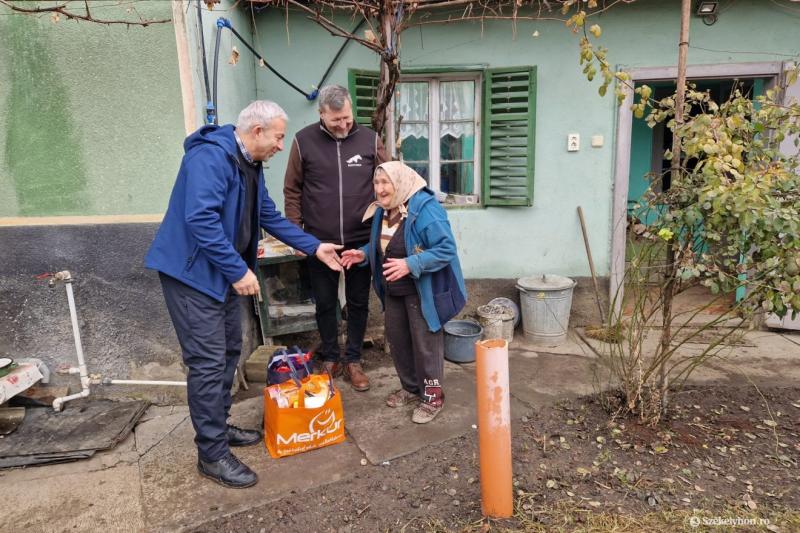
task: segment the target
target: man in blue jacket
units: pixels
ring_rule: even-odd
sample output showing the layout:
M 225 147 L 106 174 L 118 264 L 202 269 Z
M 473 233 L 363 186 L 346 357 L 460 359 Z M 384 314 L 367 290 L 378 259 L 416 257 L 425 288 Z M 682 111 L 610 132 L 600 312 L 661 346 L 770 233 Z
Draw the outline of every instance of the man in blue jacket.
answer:
M 198 469 L 200 474 L 228 487 L 243 488 L 257 483 L 257 475 L 230 452 L 229 446 L 246 446 L 261 442 L 261 432 L 237 428 L 227 423 L 231 402 L 230 392 L 242 345 L 239 297 L 259 294 L 259 284 L 254 272 L 260 227 L 292 247 L 320 260 L 334 270 L 342 270 L 337 252 L 342 246 L 322 243 L 287 220 L 278 212 L 265 187 L 262 164 L 283 148 L 287 116 L 277 104 L 267 101 L 254 101 L 240 113 L 236 126 L 205 125 L 184 141 L 185 152 L 164 219 L 146 256 L 145 267 L 158 270 L 168 310 L 181 346 L 183 358 L 187 368 L 188 402 L 198 450 Z

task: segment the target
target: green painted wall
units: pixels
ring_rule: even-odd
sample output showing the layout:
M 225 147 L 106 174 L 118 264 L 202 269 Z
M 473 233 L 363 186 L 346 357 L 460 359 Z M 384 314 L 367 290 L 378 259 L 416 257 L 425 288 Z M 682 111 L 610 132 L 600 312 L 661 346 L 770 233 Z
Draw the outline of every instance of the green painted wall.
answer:
M 596 265 L 601 276 L 609 273 L 615 118 L 614 98 L 599 98 L 595 84 L 586 83 L 578 65 L 578 41 L 560 21 L 517 22 L 515 38 L 509 22 L 499 21 L 484 24 L 460 23 L 441 27 L 425 26 L 407 31 L 402 38 L 402 64 L 410 68 L 437 65 L 538 66 L 537 133 L 534 206 L 529 208 L 454 209 L 449 212 L 467 277 L 515 277 L 543 272 L 581 276 L 589 273 L 575 207 L 584 206 Z M 689 64 L 705 64 L 781 60 L 800 53 L 800 39 L 796 38 L 799 17 L 772 4 L 753 0 L 740 0 L 724 11 L 715 25 L 706 26 L 693 16 Z M 604 31 L 601 41 L 613 62 L 631 67 L 675 65 L 679 27 L 679 5 L 674 2 L 645 0 L 611 10 L 599 18 Z M 316 84 L 342 41 L 298 14 L 286 19 L 283 10 L 270 10 L 257 16 L 259 43 L 274 66 L 305 90 Z M 258 97 L 277 100 L 290 114 L 290 135 L 317 118 L 315 104 L 308 102 L 267 71 L 256 69 Z M 347 68 L 377 68 L 376 55 L 360 46 L 351 44 L 332 72 L 330 82 L 347 85 Z M 282 181 L 287 153 L 274 157 L 266 181 L 278 204 L 282 205 Z M 566 152 L 567 133 L 581 133 L 581 150 L 575 154 Z M 590 148 L 591 135 L 604 135 L 604 147 Z M 355 24 L 346 18 L 341 24 L 349 27 Z
M 174 30 L 172 24 L 158 24 L 146 28 L 103 25 L 62 20 L 54 24 L 50 18 L 12 14 L 8 8 L 0 6 L 0 127 L 0 217 L 25 216 L 140 214 L 163 212 L 182 153 L 183 123 Z M 145 18 L 171 18 L 170 2 L 141 1 L 134 7 Z M 112 2 L 93 3 L 93 13 L 97 18 L 126 16 L 125 10 Z

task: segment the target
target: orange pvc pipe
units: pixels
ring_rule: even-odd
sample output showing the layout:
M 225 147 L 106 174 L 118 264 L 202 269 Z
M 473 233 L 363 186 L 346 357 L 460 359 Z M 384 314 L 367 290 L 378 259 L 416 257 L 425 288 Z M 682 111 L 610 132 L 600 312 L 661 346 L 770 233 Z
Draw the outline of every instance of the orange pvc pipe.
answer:
M 500 338 L 476 342 L 476 372 L 481 496 L 482 512 L 484 516 L 501 518 L 510 517 L 513 511 L 510 399 L 509 390 L 508 343 Z

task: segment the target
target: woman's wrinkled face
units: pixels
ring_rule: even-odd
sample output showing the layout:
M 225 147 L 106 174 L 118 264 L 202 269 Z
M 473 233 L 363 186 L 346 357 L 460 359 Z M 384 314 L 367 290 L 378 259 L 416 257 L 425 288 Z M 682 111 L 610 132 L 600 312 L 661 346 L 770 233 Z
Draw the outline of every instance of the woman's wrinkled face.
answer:
M 384 171 L 379 169 L 376 173 L 373 182 L 376 199 L 382 208 L 387 209 L 391 206 L 392 200 L 395 194 L 395 189 L 391 181 L 388 176 Z

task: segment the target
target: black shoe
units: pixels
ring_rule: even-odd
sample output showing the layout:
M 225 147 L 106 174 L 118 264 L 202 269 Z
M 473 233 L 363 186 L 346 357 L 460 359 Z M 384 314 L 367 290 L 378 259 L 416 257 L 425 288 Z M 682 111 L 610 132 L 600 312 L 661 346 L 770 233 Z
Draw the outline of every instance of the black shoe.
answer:
M 242 429 L 232 425 L 227 425 L 227 432 L 228 444 L 233 447 L 251 446 L 260 442 L 262 438 L 261 432 L 256 430 L 250 430 Z
M 229 453 L 219 461 L 208 462 L 198 459 L 197 468 L 201 475 L 227 487 L 236 488 L 244 488 L 252 486 L 256 484 L 258 480 L 257 475 L 233 454 Z

